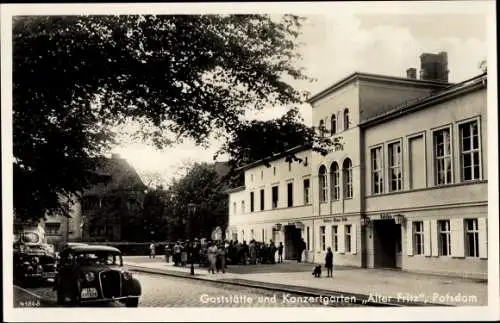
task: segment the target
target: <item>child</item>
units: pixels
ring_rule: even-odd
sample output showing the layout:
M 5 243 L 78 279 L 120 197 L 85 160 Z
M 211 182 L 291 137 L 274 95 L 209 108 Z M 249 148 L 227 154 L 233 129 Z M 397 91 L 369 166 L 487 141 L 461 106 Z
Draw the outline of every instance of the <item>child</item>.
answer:
M 327 277 L 333 277 L 333 254 L 330 247 L 328 247 L 325 259 L 325 268 L 327 268 Z

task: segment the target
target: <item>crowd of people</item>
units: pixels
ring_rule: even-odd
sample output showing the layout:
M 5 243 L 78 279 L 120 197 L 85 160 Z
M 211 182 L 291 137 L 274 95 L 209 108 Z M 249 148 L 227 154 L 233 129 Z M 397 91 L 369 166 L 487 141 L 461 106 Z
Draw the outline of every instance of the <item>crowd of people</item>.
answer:
M 277 245 L 271 240 L 267 243 L 257 241 L 253 239 L 248 243 L 245 241 L 212 240 L 196 238 L 192 240 L 178 241 L 165 244 L 165 258 L 167 262 L 173 261 L 175 266 L 185 266 L 189 264 L 196 264 L 202 267 L 208 267 L 208 271 L 212 273 L 222 271 L 224 274 L 227 265 L 268 264 L 274 264 L 277 262 L 283 262 L 283 245 L 281 242 Z M 154 243 L 150 244 L 150 257 L 154 258 L 156 255 L 156 247 Z

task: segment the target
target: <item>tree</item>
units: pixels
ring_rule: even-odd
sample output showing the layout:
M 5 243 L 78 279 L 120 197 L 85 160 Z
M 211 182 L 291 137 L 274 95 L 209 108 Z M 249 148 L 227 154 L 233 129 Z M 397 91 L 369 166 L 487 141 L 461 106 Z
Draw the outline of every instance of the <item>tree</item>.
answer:
M 301 18 L 289 15 L 277 18 L 266 15 L 185 15 L 155 16 L 130 15 L 126 16 L 37 16 L 15 18 L 13 26 L 13 102 L 14 212 L 20 217 L 39 218 L 48 213 L 62 213 L 67 215 L 68 204 L 62 202 L 61 196 L 70 197 L 98 180 L 92 173 L 92 157 L 104 155 L 116 141 L 116 130 L 133 122 L 138 128 L 132 135 L 135 139 L 148 142 L 161 148 L 190 137 L 200 145 L 206 145 L 212 135 L 218 138 L 237 138 L 227 147 L 235 157 L 236 146 L 247 132 L 260 137 L 259 123 L 242 122 L 246 110 L 259 110 L 271 106 L 293 106 L 304 101 L 305 94 L 293 88 L 287 80 L 307 78 L 295 64 L 300 57 L 297 52 Z M 272 155 L 278 147 L 274 146 L 266 151 L 249 144 L 244 146 L 254 158 Z M 289 124 L 273 130 L 295 130 L 301 127 L 289 116 L 281 121 Z
M 225 227 L 228 223 L 227 196 L 225 191 L 228 187 L 228 183 L 224 180 L 224 176 L 216 171 L 214 164 L 200 163 L 202 164 L 195 164 L 185 176 L 174 183 L 168 190 L 173 203 L 167 204 L 171 207 L 167 210 L 166 216 L 176 229 L 179 234 L 174 237 L 170 236 L 167 238 L 172 239 L 183 237 L 185 239 L 188 227 L 193 235 L 199 237 L 210 237 L 211 231 L 218 226 Z M 194 204 L 197 210 L 189 217 L 188 204 Z
M 306 126 L 300 116 L 297 109 L 291 109 L 285 115 L 280 118 L 266 121 L 261 121 L 255 120 L 243 122 L 237 131 L 233 132 L 231 138 L 226 142 L 218 153 L 225 153 L 230 155 L 230 163 L 233 170 L 242 165 L 259 160 L 263 160 L 265 166 L 270 167 L 269 159 L 274 155 L 284 153 L 292 148 L 299 146 L 304 146 L 310 148 L 314 151 L 319 153 L 325 155 L 332 149 L 343 149 L 342 137 L 336 137 L 332 138 L 321 134 L 322 129 L 317 130 Z M 285 154 L 285 158 L 288 162 L 303 161 L 292 152 Z

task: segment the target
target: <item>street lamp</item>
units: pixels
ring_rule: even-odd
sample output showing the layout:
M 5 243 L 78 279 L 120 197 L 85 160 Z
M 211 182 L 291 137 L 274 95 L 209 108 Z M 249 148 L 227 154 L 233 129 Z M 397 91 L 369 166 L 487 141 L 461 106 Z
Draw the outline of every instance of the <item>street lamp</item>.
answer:
M 192 252 L 193 252 L 191 232 L 191 226 L 192 216 L 196 211 L 196 205 L 193 203 L 189 203 L 188 206 L 188 216 L 187 227 L 186 231 L 187 231 L 188 238 L 191 244 L 190 248 L 191 254 L 191 258 L 190 275 L 194 275 L 194 258 Z

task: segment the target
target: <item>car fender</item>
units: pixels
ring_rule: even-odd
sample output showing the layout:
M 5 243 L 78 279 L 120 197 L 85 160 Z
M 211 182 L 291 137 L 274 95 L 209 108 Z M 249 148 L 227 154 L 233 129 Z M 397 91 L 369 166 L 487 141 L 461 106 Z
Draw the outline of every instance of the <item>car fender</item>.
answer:
M 128 287 L 128 295 L 135 296 L 140 296 L 142 291 L 140 282 L 135 278 L 131 278 L 127 285 Z

